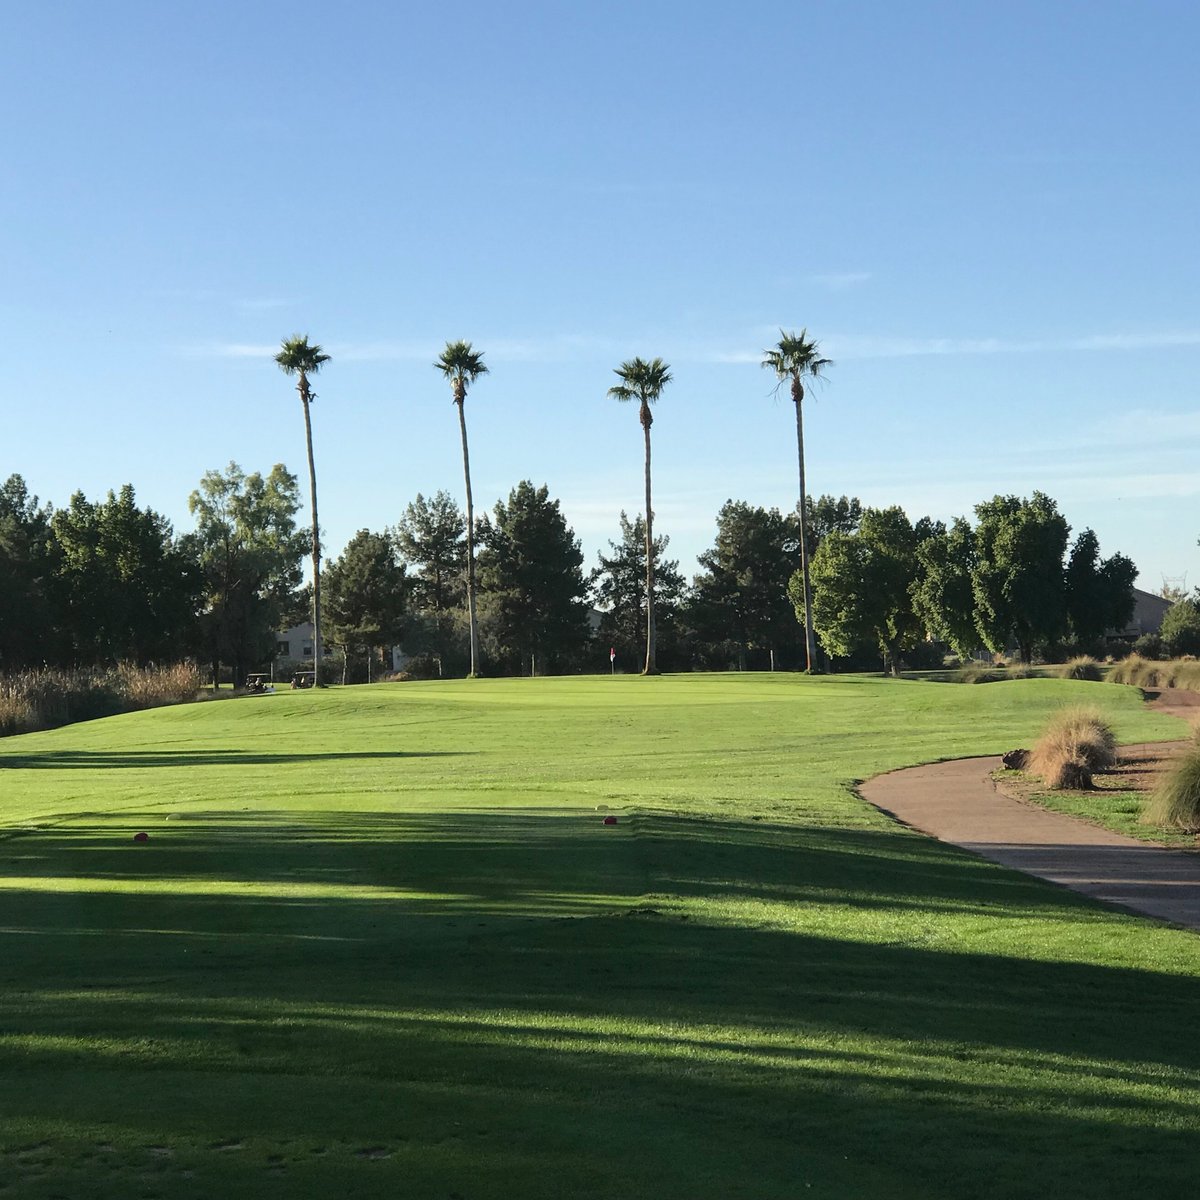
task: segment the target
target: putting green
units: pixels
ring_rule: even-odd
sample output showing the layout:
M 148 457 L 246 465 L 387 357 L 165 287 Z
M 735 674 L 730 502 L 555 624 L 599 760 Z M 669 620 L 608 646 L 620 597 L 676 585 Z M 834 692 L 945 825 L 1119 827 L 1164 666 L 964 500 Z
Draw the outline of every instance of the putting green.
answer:
M 1124 741 L 1179 737 L 1179 722 L 1147 711 L 1131 688 L 1036 679 L 972 687 L 848 678 L 724 675 L 406 684 L 270 695 L 133 714 L 0 743 L 0 1174 L 22 1196 L 289 1196 L 634 1197 L 1191 1195 L 1200 1057 L 1191 1035 L 1200 958 L 1197 937 L 1104 909 L 902 830 L 853 795 L 852 781 L 900 765 L 1027 744 L 1052 707 L 1081 700 L 1105 707 Z

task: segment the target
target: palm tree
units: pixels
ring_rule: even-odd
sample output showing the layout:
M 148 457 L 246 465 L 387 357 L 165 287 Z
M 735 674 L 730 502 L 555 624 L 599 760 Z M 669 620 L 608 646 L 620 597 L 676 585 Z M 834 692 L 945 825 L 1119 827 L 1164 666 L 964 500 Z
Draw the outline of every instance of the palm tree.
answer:
M 667 364 L 660 357 L 648 362 L 638 358 L 623 363 L 614 371 L 622 381 L 608 390 L 608 395 L 622 402 L 637 400 L 639 404 L 639 418 L 644 432 L 645 461 L 646 596 L 647 600 L 647 636 L 644 675 L 657 674 L 655 628 L 655 592 L 653 518 L 651 488 L 651 427 L 653 418 L 650 406 L 658 400 L 662 391 L 672 378 Z
M 309 376 L 317 374 L 330 357 L 324 353 L 319 345 L 310 345 L 307 336 L 297 334 L 283 342 L 275 360 L 286 375 L 298 375 L 296 386 L 301 398 L 305 424 L 312 518 L 312 535 L 313 599 L 312 616 L 314 628 L 313 641 L 314 684 L 322 687 L 321 670 L 320 537 L 319 532 L 317 494 L 310 411 L 310 403 L 317 398 L 310 388 Z
M 799 509 L 801 566 L 804 598 L 806 661 L 807 670 L 811 673 L 814 667 L 815 647 L 812 620 L 812 594 L 808 553 L 807 505 L 805 470 L 802 404 L 805 395 L 804 380 L 814 381 L 822 378 L 822 369 L 833 364 L 830 360 L 820 357 L 818 343 L 807 338 L 806 328 L 798 334 L 781 331 L 781 338 L 776 347 L 765 351 L 761 366 L 774 372 L 778 379 L 777 389 L 790 380 L 791 396 L 796 408 L 800 496 Z
M 483 352 L 476 352 L 469 341 L 460 340 L 448 343 L 435 365 L 451 383 L 454 403 L 458 409 L 463 455 L 466 498 L 467 572 L 467 596 L 470 636 L 470 677 L 479 675 L 479 643 L 476 604 L 473 503 L 470 476 L 469 455 L 464 406 L 467 390 L 479 376 L 489 372 L 483 361 Z

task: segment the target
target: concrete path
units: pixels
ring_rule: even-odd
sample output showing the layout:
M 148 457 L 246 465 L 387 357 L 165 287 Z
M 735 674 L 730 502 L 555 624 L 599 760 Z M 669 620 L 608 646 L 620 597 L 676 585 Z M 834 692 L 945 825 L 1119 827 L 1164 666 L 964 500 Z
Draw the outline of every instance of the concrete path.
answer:
M 893 772 L 868 781 L 858 790 L 871 803 L 911 827 L 1002 864 L 1127 909 L 1200 930 L 1200 853 L 1168 849 L 1139 841 L 1000 794 L 989 775 L 1001 765 L 999 756 L 952 761 Z M 1134 754 L 1145 747 L 1122 747 L 1123 755 Z

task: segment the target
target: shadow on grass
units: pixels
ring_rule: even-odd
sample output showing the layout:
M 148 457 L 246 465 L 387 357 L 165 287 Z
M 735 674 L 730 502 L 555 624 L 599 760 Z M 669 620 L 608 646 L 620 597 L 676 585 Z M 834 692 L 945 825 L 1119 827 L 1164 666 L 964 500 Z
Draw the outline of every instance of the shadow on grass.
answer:
M 1191 1195 L 1200 1047 L 1189 1034 L 1196 993 L 1195 977 L 1091 962 L 1042 961 L 979 950 L 980 927 L 1036 920 L 1043 958 L 1111 923 L 1083 902 L 909 834 L 625 813 L 611 829 L 592 811 L 478 811 L 293 815 L 200 811 L 163 824 L 145 847 L 126 844 L 137 815 L 27 832 L 0 847 L 0 1058 L 12 1103 L 0 1102 L 0 1141 L 52 1192 L 94 1180 L 112 1143 L 123 1153 L 109 1195 L 149 1170 L 164 1192 L 184 1185 L 254 1196 L 283 1170 L 286 1195 L 389 1195 L 677 1197 L 821 1195 L 894 1197 Z
M 297 753 L 291 752 L 274 753 L 212 749 L 200 750 L 112 751 L 60 750 L 0 756 L 0 769 L 70 769 L 178 767 L 217 765 L 282 765 L 286 763 L 442 757 L 459 757 L 475 753 L 470 751 L 369 751 Z

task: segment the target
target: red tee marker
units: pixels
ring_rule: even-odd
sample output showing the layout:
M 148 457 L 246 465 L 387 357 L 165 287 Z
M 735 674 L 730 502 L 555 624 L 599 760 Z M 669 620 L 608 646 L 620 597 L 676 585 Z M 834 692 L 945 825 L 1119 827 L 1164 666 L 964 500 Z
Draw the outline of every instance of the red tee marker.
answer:
M 148 834 L 145 832 L 138 832 L 133 837 L 133 841 L 136 843 L 144 843 L 148 841 Z
M 618 821 L 617 817 L 609 815 L 603 819 L 603 824 L 606 826 L 613 826 L 617 825 Z

